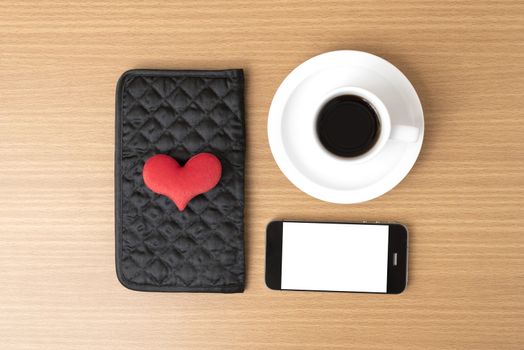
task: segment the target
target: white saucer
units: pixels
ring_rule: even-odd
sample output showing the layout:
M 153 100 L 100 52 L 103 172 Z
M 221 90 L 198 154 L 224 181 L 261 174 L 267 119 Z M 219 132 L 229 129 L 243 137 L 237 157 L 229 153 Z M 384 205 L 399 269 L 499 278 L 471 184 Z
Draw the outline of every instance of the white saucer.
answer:
M 280 169 L 293 184 L 309 195 L 328 202 L 348 204 L 361 202 L 373 199 L 391 190 L 407 175 L 417 159 L 423 142 L 424 120 L 421 103 L 412 85 L 400 70 L 382 58 L 365 52 L 344 50 L 325 53 L 310 59 L 293 70 L 282 83 L 275 94 L 270 108 L 268 122 L 268 136 L 272 153 Z M 389 139 L 375 156 L 361 161 L 349 160 L 332 155 L 319 144 L 315 131 L 316 113 L 323 97 L 335 90 L 348 87 L 366 90 L 377 96 L 389 111 L 391 119 L 397 123 L 414 126 L 419 129 L 419 135 L 415 142 L 406 142 L 393 139 Z

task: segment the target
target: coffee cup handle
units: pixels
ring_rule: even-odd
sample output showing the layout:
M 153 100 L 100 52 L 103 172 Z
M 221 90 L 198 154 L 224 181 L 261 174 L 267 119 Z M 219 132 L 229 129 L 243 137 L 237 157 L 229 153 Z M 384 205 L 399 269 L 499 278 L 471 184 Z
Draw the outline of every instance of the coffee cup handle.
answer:
M 413 126 L 403 125 L 397 125 L 392 127 L 390 135 L 390 139 L 413 143 L 417 141 L 419 137 L 419 128 Z

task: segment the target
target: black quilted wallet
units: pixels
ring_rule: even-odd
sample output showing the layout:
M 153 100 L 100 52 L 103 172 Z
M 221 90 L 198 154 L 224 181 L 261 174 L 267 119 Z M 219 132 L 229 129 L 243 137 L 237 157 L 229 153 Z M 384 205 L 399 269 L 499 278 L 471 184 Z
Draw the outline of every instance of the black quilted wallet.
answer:
M 180 71 L 132 70 L 123 74 L 118 83 L 116 97 L 116 147 L 115 164 L 116 268 L 118 278 L 123 285 L 134 290 L 176 292 L 242 292 L 244 288 L 244 243 L 243 239 L 244 183 L 244 104 L 243 95 L 244 83 L 242 70 L 206 71 Z M 170 199 L 152 192 L 144 184 L 142 172 L 145 161 L 154 154 L 167 154 L 182 164 L 194 155 L 203 152 L 212 153 L 220 159 L 222 166 L 222 176 L 217 186 L 211 190 L 192 199 L 184 211 L 179 211 Z

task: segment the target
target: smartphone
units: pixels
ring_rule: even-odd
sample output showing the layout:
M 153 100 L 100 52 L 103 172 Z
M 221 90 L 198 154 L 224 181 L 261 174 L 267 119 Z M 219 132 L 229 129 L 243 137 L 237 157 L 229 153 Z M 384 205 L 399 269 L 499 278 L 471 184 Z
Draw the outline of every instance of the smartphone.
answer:
M 408 232 L 405 226 L 395 223 L 337 223 L 315 222 L 274 221 L 267 225 L 265 282 L 268 288 L 276 290 L 329 291 L 399 294 L 404 290 L 407 284 Z

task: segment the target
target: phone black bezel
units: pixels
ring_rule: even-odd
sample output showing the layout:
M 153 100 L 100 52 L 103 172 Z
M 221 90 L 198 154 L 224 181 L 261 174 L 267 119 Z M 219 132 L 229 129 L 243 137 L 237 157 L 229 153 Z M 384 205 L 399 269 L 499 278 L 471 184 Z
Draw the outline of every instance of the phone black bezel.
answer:
M 375 293 L 377 294 L 399 294 L 404 290 L 407 284 L 408 242 L 408 232 L 406 226 L 396 223 L 368 222 L 317 222 L 295 221 L 272 221 L 267 225 L 266 232 L 266 245 L 265 282 L 268 288 L 275 290 L 281 290 L 282 237 L 283 225 L 284 222 L 317 223 L 342 224 L 388 225 L 389 229 L 388 242 L 388 256 L 387 289 L 387 293 Z M 326 292 L 361 293 L 374 293 L 374 292 L 329 291 L 328 291 Z M 393 261 L 395 252 L 397 255 L 397 265 L 393 267 Z M 312 290 L 299 290 L 302 291 L 314 291 Z
M 387 283 L 387 294 L 398 294 L 405 290 L 407 284 L 408 234 L 407 228 L 401 224 L 391 223 L 389 225 L 388 248 L 388 260 Z M 397 255 L 397 265 L 393 266 L 394 256 L 395 252 Z
M 265 271 L 265 282 L 267 287 L 274 290 L 281 290 L 281 274 L 282 252 L 282 243 L 283 221 L 272 221 L 267 225 L 266 232 L 266 248 Z

